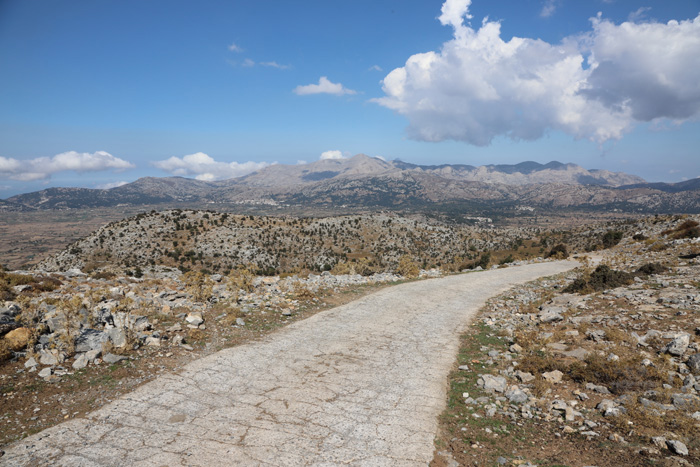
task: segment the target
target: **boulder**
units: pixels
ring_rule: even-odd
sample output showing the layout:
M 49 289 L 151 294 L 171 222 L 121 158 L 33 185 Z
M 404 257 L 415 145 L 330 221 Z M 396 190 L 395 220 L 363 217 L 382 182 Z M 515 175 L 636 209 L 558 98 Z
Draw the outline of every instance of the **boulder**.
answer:
M 188 323 L 194 326 L 198 326 L 203 323 L 204 323 L 204 320 L 201 312 L 192 312 L 188 313 L 185 319 Z
M 675 454 L 683 456 L 687 456 L 689 453 L 687 448 L 685 444 L 679 441 L 675 440 L 666 440 L 666 444 L 669 450 Z
M 106 363 L 111 364 L 117 363 L 123 360 L 127 360 L 127 357 L 113 354 L 112 353 L 108 353 L 103 357 L 103 361 Z
M 31 337 L 31 332 L 28 328 L 24 327 L 20 327 L 11 331 L 5 335 L 4 339 L 6 344 L 11 350 L 18 351 L 26 347 Z
M 86 353 L 82 353 L 78 355 L 77 355 L 72 365 L 73 369 L 78 370 L 82 369 L 86 367 L 89 361 Z
M 542 309 L 538 316 L 539 321 L 543 323 L 547 323 L 564 320 L 562 314 L 565 310 L 561 307 L 547 307 Z
M 524 403 L 528 401 L 529 397 L 526 393 L 517 386 L 513 385 L 506 391 L 505 395 L 511 403 Z
M 103 344 L 109 339 L 108 333 L 93 329 L 82 329 L 75 342 L 75 348 L 76 352 L 84 352 L 101 349 Z
M 696 354 L 689 356 L 691 357 L 687 360 L 686 364 L 692 373 L 696 374 L 700 374 L 700 353 L 696 353 Z
M 521 382 L 526 383 L 533 381 L 536 378 L 531 373 L 518 370 L 516 372 L 515 370 L 515 375 Z
M 668 344 L 661 351 L 674 356 L 682 356 L 687 349 L 690 343 L 690 336 L 687 334 L 682 334 L 677 336 Z
M 480 376 L 477 382 L 478 386 L 483 388 L 486 392 L 497 392 L 504 393 L 507 387 L 507 382 L 505 378 L 501 376 L 496 376 L 488 374 L 480 375 Z
M 543 373 L 542 376 L 545 380 L 551 383 L 558 383 L 562 381 L 563 374 L 562 372 L 558 370 L 554 370 L 554 371 Z
M 24 367 L 30 369 L 35 369 L 37 365 L 38 367 L 38 362 L 32 357 L 31 357 L 24 363 Z
M 115 347 L 122 347 L 126 346 L 127 342 L 127 338 L 125 329 L 120 327 L 115 327 L 107 330 L 106 333 L 109 339 Z
M 58 351 L 54 350 L 49 351 L 45 350 L 40 350 L 40 364 L 45 365 L 51 366 L 56 365 L 63 359 L 59 357 Z

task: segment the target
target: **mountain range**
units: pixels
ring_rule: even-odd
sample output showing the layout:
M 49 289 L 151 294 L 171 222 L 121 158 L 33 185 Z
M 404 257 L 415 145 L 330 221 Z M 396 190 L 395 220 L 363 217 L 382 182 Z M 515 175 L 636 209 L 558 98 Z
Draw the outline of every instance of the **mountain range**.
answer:
M 504 207 L 614 209 L 625 211 L 700 212 L 700 179 L 673 184 L 647 182 L 638 176 L 602 170 L 588 170 L 575 164 L 554 161 L 544 164 L 529 161 L 513 165 L 437 165 L 431 166 L 411 164 L 399 160 L 387 161 L 360 154 L 348 159 L 326 159 L 306 164 L 290 165 L 276 164 L 242 177 L 213 182 L 177 177 L 147 177 L 112 189 L 52 188 L 0 200 L 0 210 L 29 210 L 110 207 L 124 205 L 165 205 L 172 207 L 196 204 L 239 204 L 277 206 L 384 208 L 425 207 L 437 204 L 460 204 L 480 207 L 484 209 Z

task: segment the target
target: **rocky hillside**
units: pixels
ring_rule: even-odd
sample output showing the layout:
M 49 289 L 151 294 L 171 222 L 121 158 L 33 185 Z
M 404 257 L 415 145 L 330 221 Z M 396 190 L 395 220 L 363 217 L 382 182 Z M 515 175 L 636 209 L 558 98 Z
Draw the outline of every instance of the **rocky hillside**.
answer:
M 417 216 L 411 218 L 390 214 L 331 217 L 319 219 L 241 216 L 209 211 L 172 210 L 143 214 L 106 225 L 87 237 L 72 244 L 64 251 L 41 262 L 37 269 L 48 271 L 64 271 L 75 268 L 88 272 L 116 267 L 122 270 L 145 270 L 153 266 L 162 266 L 184 270 L 196 269 L 222 273 L 243 265 L 251 265 L 260 272 L 281 273 L 328 270 L 345 263 L 365 272 L 391 270 L 402 256 L 409 255 L 423 266 L 449 266 L 454 269 L 472 266 L 482 253 L 507 249 L 516 244 L 515 258 L 542 254 L 546 248 L 539 243 L 538 229 L 530 228 L 503 230 L 490 228 L 487 218 L 482 220 L 483 226 L 452 226 Z
M 468 212 L 498 212 L 529 207 L 545 212 L 555 209 L 590 209 L 600 211 L 648 212 L 700 212 L 700 184 L 692 181 L 675 184 L 647 184 L 638 177 L 626 174 L 584 169 L 576 165 L 553 162 L 544 165 L 533 162 L 510 165 L 494 165 L 477 167 L 461 165 L 422 166 L 396 161 L 388 162 L 362 154 L 349 159 L 324 160 L 302 165 L 274 165 L 244 177 L 216 182 L 206 182 L 178 177 L 140 179 L 135 182 L 107 190 L 76 188 L 54 188 L 12 197 L 0 204 L 0 210 L 61 209 L 153 205 L 172 207 L 186 207 L 212 205 L 231 210 L 241 205 L 264 206 L 269 210 L 329 208 L 382 209 L 443 209 L 455 205 Z
M 444 462 L 454 461 L 462 465 L 593 465 L 601 467 L 628 465 L 657 465 L 680 466 L 700 465 L 700 229 L 699 218 L 676 218 L 649 218 L 630 225 L 632 236 L 624 236 L 615 248 L 594 255 L 600 262 L 554 278 L 548 278 L 519 287 L 491 301 L 464 339 L 458 363 L 450 379 L 450 395 L 438 446 L 447 447 L 437 455 Z
M 296 165 L 274 165 L 237 180 L 236 184 L 271 187 L 303 185 L 323 180 L 374 177 L 391 175 L 398 176 L 409 174 L 414 175 L 429 175 L 450 180 L 514 186 L 534 184 L 587 184 L 613 187 L 645 182 L 641 177 L 628 174 L 597 170 L 587 170 L 575 164 L 565 164 L 555 161 L 545 164 L 530 161 L 512 165 L 488 165 L 476 167 L 469 165 L 441 165 L 429 166 L 406 163 L 399 160 L 387 161 L 360 154 L 348 159 L 322 160 L 308 164 Z

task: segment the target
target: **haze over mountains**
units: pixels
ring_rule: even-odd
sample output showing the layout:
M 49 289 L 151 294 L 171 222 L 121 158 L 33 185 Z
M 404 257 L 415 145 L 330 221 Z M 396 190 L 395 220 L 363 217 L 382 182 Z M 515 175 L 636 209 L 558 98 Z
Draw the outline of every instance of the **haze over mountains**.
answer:
M 326 206 L 351 206 L 361 208 L 419 207 L 437 203 L 445 204 L 464 203 L 489 208 L 517 207 L 564 208 L 579 207 L 636 211 L 668 211 L 695 212 L 700 210 L 700 179 L 674 184 L 650 184 L 638 176 L 602 170 L 588 170 L 574 164 L 525 162 L 514 165 L 488 165 L 484 166 L 456 165 L 421 166 L 400 161 L 387 161 L 360 154 L 348 159 L 326 159 L 307 164 L 291 165 L 273 165 L 243 177 L 213 182 L 178 177 L 146 178 L 112 189 L 54 188 L 15 196 L 0 202 L 0 210 L 28 210 L 106 207 L 125 205 L 154 205 L 165 204 L 172 207 L 189 204 L 226 204 Z

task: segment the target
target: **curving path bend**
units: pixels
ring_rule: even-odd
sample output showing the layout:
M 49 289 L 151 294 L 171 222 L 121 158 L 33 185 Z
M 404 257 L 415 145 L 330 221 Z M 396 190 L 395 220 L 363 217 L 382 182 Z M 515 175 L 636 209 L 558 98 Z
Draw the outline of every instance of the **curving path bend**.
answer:
M 122 466 L 339 465 L 427 465 L 432 459 L 439 415 L 445 407 L 446 379 L 456 357 L 459 335 L 486 300 L 518 284 L 577 267 L 578 263 L 561 260 L 408 283 L 386 289 L 288 326 L 258 342 L 228 349 L 190 363 L 178 373 L 162 376 L 83 418 L 60 424 L 7 447 L 0 465 Z

